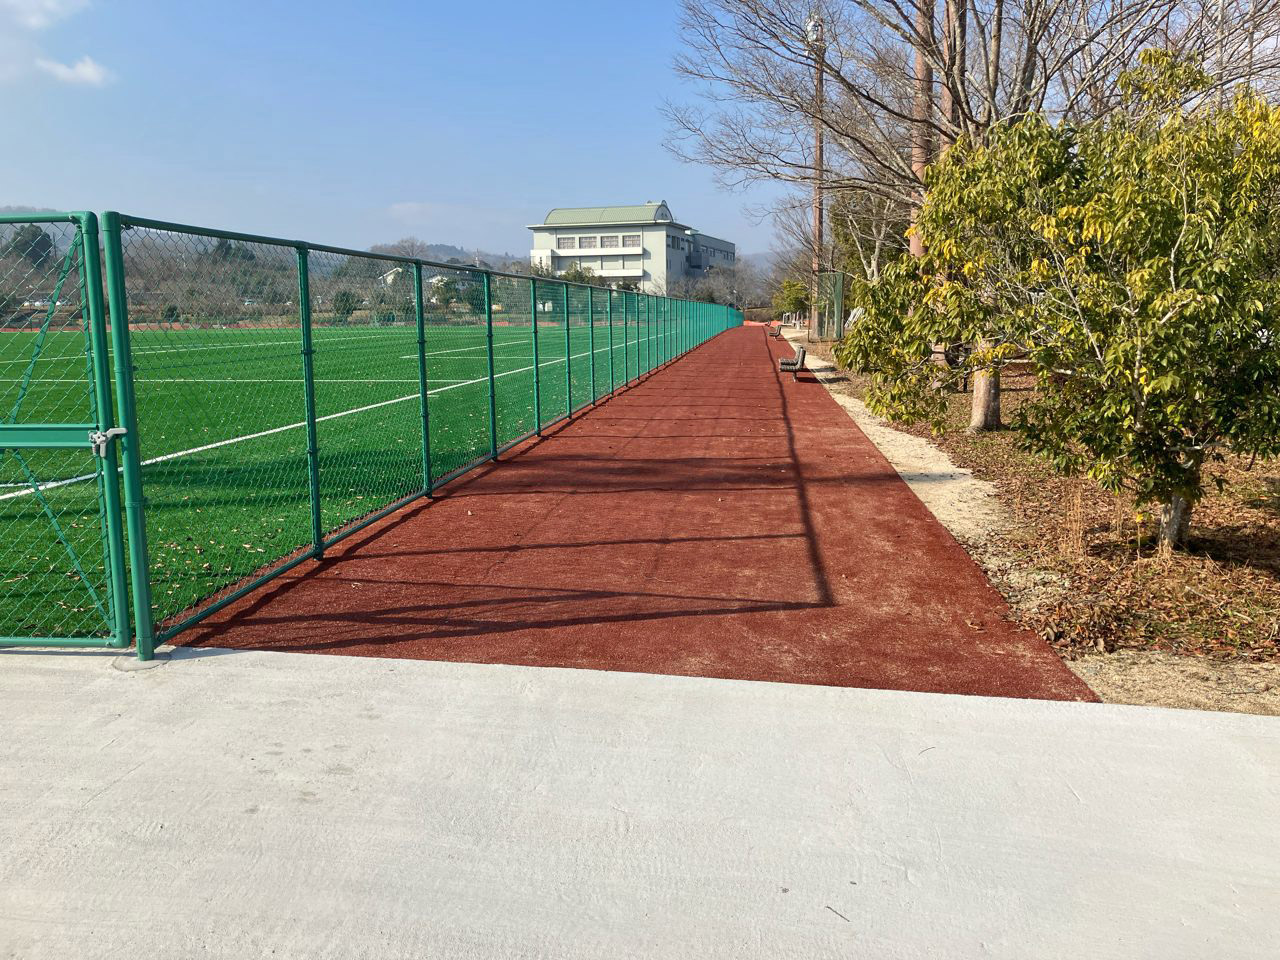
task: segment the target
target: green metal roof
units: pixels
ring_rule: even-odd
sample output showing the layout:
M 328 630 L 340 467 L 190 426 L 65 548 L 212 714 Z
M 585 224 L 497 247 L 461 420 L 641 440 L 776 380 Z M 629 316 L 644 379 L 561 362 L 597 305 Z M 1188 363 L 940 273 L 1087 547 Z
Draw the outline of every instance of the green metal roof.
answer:
M 543 225 L 554 226 L 675 222 L 669 209 L 663 202 L 637 205 L 570 208 L 554 208 L 546 216 Z

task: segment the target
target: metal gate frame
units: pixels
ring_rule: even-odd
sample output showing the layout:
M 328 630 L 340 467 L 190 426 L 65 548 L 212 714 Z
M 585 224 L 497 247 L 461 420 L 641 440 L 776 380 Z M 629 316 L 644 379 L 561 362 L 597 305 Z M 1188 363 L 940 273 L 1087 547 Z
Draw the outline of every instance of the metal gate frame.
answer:
M 79 246 L 82 320 L 89 344 L 91 389 L 97 422 L 63 423 L 46 422 L 0 423 L 0 450 L 49 449 L 90 449 L 96 456 L 100 535 L 104 551 L 106 574 L 106 636 L 0 636 L 0 646 L 34 646 L 122 649 L 130 645 L 129 608 L 127 597 L 124 542 L 116 441 L 126 432 L 114 423 L 97 215 L 90 212 L 0 215 L 0 225 L 45 224 L 72 224 L 77 230 L 67 255 L 69 265 L 75 246 Z M 51 524 L 53 532 L 78 570 L 81 566 L 74 549 L 63 535 L 57 520 L 42 493 L 42 485 L 31 476 L 32 490 Z

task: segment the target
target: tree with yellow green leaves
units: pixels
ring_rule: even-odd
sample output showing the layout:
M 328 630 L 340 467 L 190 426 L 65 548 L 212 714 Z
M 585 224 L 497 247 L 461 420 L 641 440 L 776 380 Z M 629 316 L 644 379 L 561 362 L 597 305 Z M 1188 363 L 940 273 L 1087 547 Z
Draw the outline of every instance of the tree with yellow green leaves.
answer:
M 920 259 L 900 258 L 861 293 L 864 316 L 837 351 L 844 363 L 872 372 L 871 407 L 886 416 L 940 422 L 948 380 L 973 375 L 993 376 L 1012 360 L 1030 360 L 1037 375 L 1037 391 L 1012 422 L 1027 447 L 1065 473 L 1088 475 L 1106 487 L 1161 506 L 1160 546 L 1167 550 L 1184 540 L 1192 510 L 1225 452 L 1267 456 L 1280 453 L 1280 111 L 1246 90 L 1227 104 L 1198 96 L 1210 83 L 1203 71 L 1160 52 L 1150 52 L 1121 81 L 1124 107 L 1093 123 L 1071 126 L 1032 116 L 993 132 L 981 146 L 960 141 L 929 173 L 927 198 L 918 223 L 926 254 Z M 949 371 L 932 362 L 930 343 L 976 345 Z

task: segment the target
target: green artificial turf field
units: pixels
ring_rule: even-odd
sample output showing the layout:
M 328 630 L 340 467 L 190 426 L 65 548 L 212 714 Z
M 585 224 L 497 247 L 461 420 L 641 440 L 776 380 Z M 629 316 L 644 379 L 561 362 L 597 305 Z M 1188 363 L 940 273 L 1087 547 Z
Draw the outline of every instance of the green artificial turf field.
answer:
M 216 326 L 141 324 L 131 331 L 154 610 L 159 624 L 312 543 L 300 329 L 294 325 Z M 312 328 L 321 526 L 328 535 L 424 487 L 422 420 L 416 327 L 410 322 L 377 323 L 359 310 L 344 323 Z M 81 450 L 29 450 L 0 462 L 0 636 L 105 634 L 105 572 L 94 456 Z M 538 327 L 539 410 L 535 410 L 533 335 L 527 304 L 508 319 L 495 312 L 493 351 L 495 434 L 499 447 L 581 408 L 673 355 L 669 323 L 622 322 L 616 301 L 612 329 L 603 303 L 596 303 L 594 323 L 588 323 L 584 288 L 571 288 L 569 336 L 554 303 Z M 483 319 L 453 314 L 425 329 L 431 478 L 435 482 L 490 455 L 489 360 Z M 17 422 L 82 422 L 90 420 L 83 334 L 61 330 L 44 337 Z M 35 332 L 0 333 L 0 396 L 12 405 L 36 348 Z

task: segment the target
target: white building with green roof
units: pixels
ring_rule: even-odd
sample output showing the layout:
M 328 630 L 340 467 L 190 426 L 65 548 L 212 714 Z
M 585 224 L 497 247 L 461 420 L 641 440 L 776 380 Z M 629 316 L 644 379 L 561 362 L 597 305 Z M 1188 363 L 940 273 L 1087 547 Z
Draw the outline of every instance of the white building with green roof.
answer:
M 676 290 L 683 280 L 696 280 L 712 270 L 733 266 L 737 260 L 735 244 L 705 234 L 675 220 L 665 201 L 640 205 L 551 209 L 542 223 L 528 225 L 533 234 L 530 264 L 550 269 L 559 275 L 576 265 L 589 269 L 605 283 L 629 282 L 644 292 L 662 295 Z

